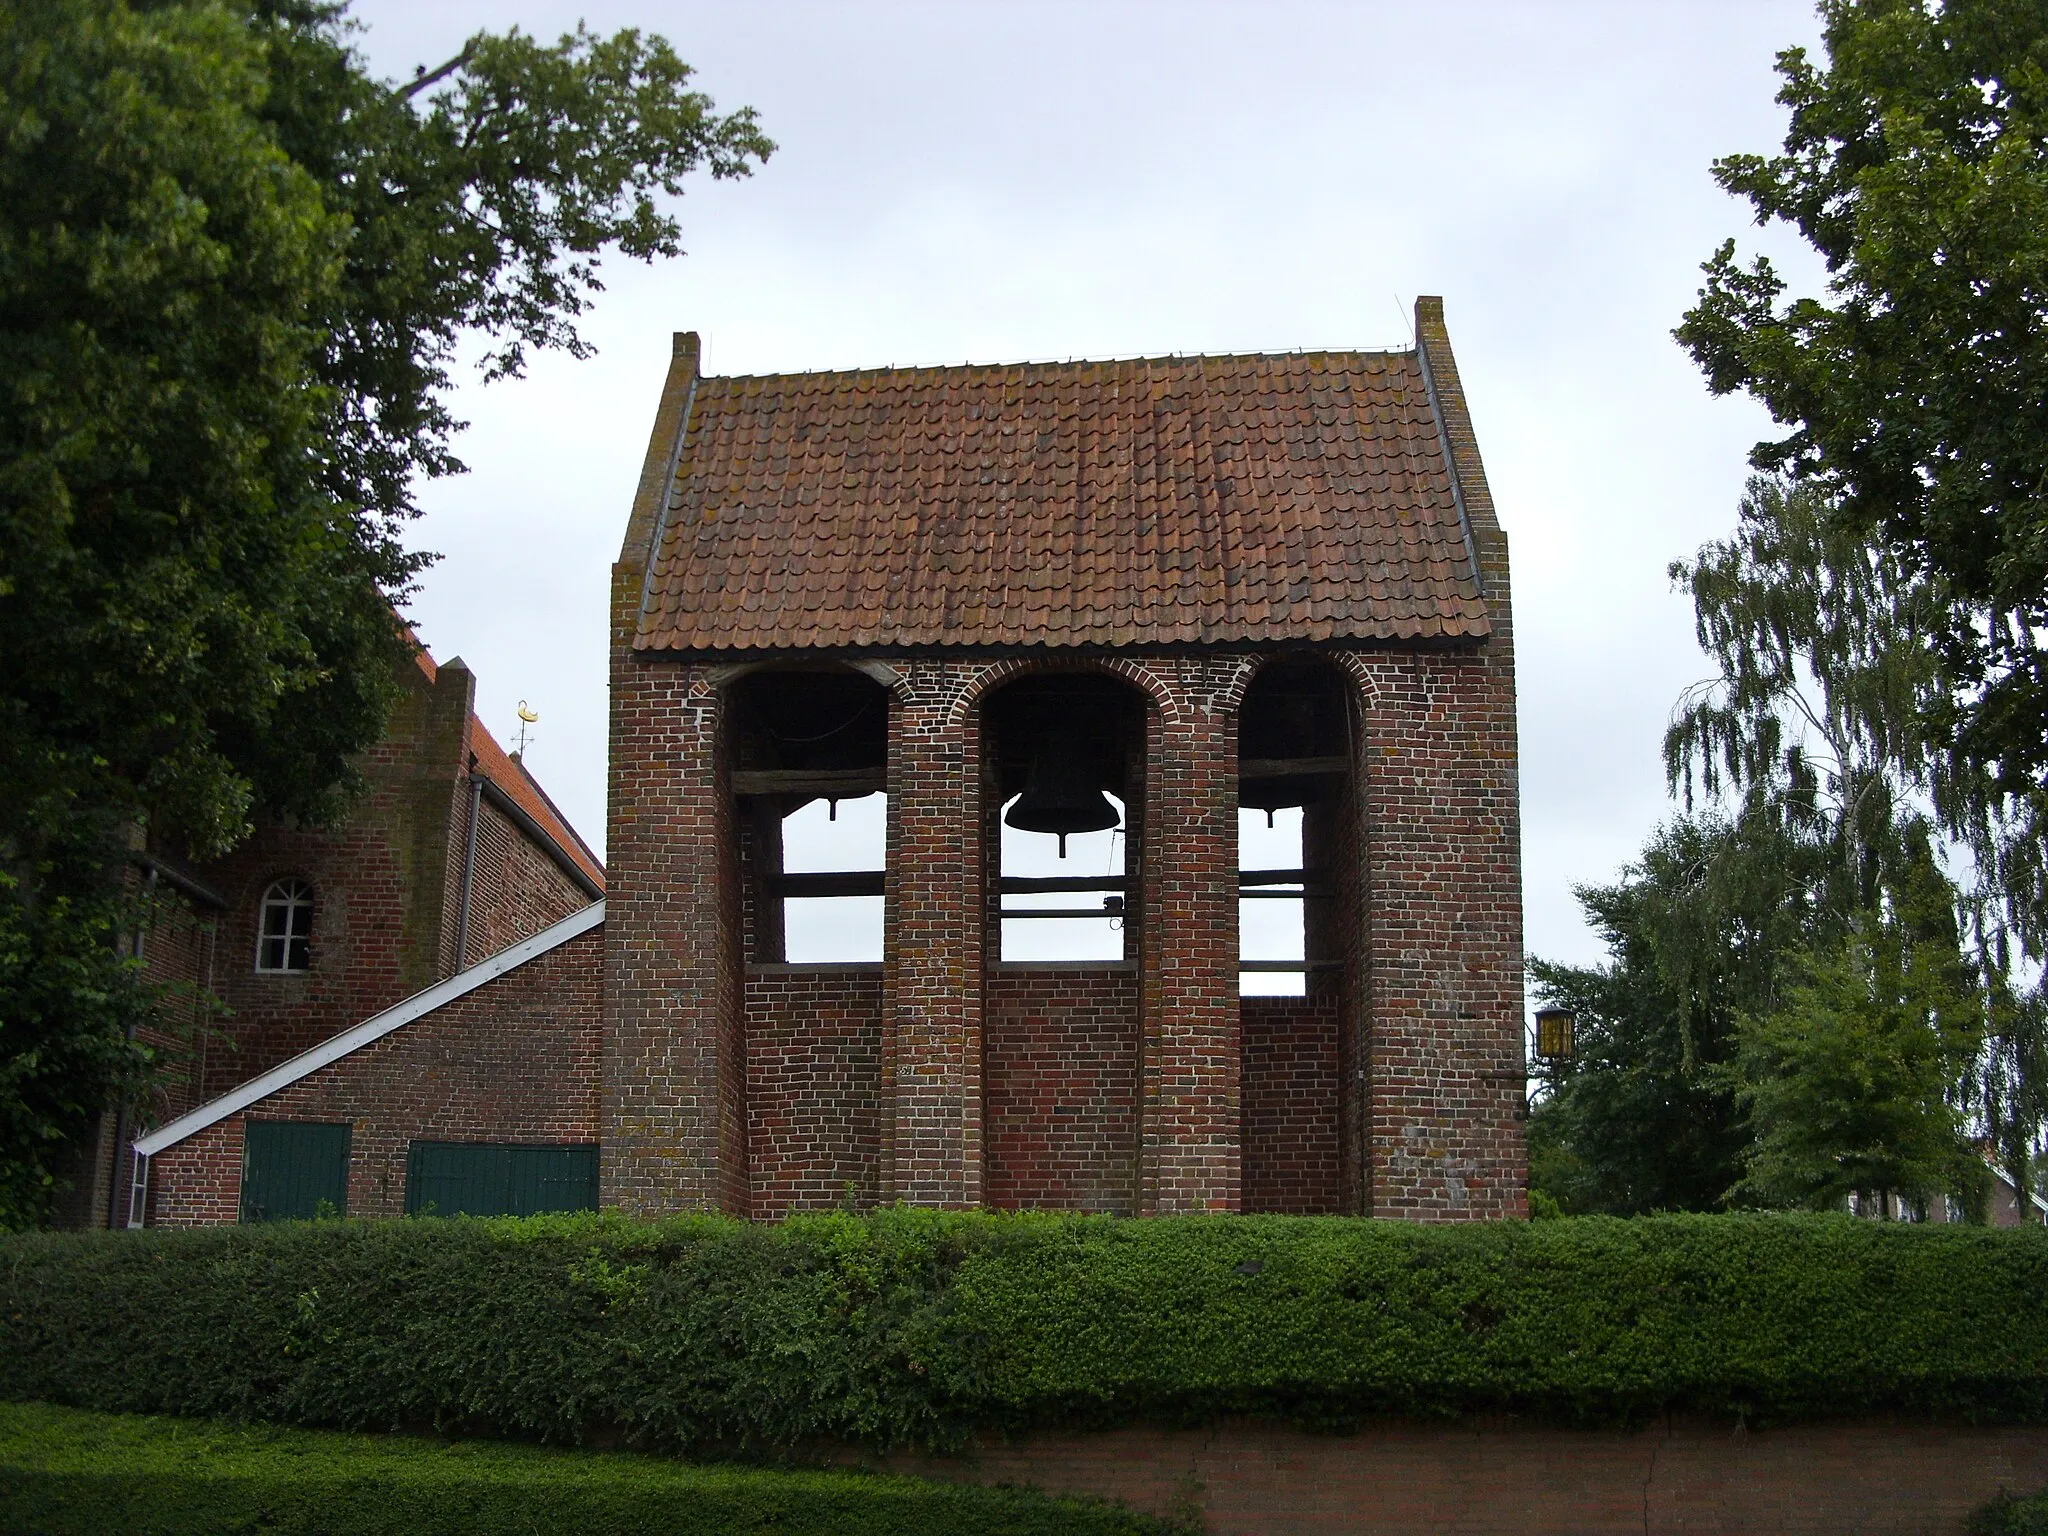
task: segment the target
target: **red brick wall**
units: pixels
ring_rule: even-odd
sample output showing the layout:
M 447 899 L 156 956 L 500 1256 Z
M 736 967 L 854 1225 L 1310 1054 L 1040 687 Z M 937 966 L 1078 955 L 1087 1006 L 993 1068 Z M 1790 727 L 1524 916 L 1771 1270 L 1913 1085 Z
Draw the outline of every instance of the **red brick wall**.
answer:
M 878 1201 L 881 1184 L 881 1081 L 882 973 L 880 965 L 815 968 L 777 966 L 751 969 L 746 988 L 748 1159 L 751 1216 L 771 1220 L 794 1212 L 837 1208 L 849 1199 L 863 1209 Z
M 621 568 L 615 575 L 607 864 L 606 974 L 601 1183 L 605 1205 L 648 1217 L 692 1208 L 745 1212 L 750 1198 L 746 1153 L 743 985 L 737 836 L 721 729 L 722 697 L 704 669 L 635 656 L 625 646 L 639 598 L 637 577 Z
M 468 931 L 463 966 L 473 965 L 575 913 L 593 900 L 585 889 L 570 879 L 558 863 L 486 798 L 479 801 L 475 858 L 471 876 Z
M 160 884 L 156 920 L 140 938 L 145 975 L 151 982 L 170 985 L 174 990 L 159 1013 L 159 1027 L 142 1031 L 138 1037 L 162 1053 L 166 1074 L 152 1098 L 147 1120 L 158 1124 L 202 1102 L 218 1014 L 211 999 L 219 966 L 220 924 L 211 912 L 200 910 Z
M 1244 1211 L 1248 1213 L 1339 1214 L 1345 1210 L 1339 1154 L 1341 996 L 1333 992 L 1301 997 L 1249 997 L 1241 999 L 1242 1041 Z
M 1235 868 L 1235 710 L 1261 656 L 1221 651 L 1160 653 L 1135 645 L 1113 651 L 1003 658 L 961 650 L 935 655 L 842 657 L 892 688 L 881 1077 L 882 1198 L 931 1205 L 981 1205 L 988 1197 L 984 1123 L 985 1009 L 990 893 L 978 700 L 1025 669 L 1095 669 L 1126 680 L 1147 699 L 1140 902 L 1127 921 L 1139 966 L 1138 1213 L 1243 1207 Z M 1506 556 L 1437 301 L 1417 304 L 1418 355 L 1447 444 L 1446 460 L 1484 585 L 1493 635 L 1477 652 L 1320 649 L 1355 679 L 1358 718 L 1345 889 L 1355 892 L 1340 1035 L 1340 1200 L 1345 1209 L 1437 1219 L 1518 1215 L 1527 1204 L 1520 1110 L 1522 960 L 1512 624 Z M 644 1213 L 748 1203 L 738 850 L 719 727 L 720 689 L 747 668 L 793 657 L 683 655 L 633 649 L 649 563 L 668 528 L 670 489 L 687 456 L 699 353 L 694 335 L 678 335 L 614 578 L 604 1177 L 607 1201 Z
M 1368 688 L 1365 779 L 1370 996 L 1368 1156 L 1372 1215 L 1442 1219 L 1480 1219 L 1526 1215 L 1526 1159 L 1519 1116 L 1524 1092 L 1519 827 L 1513 755 L 1514 694 L 1492 659 L 1482 655 L 1420 656 L 1380 653 L 1362 658 Z
M 1253 1195 L 1351 1212 L 1447 1219 L 1521 1215 L 1526 1199 L 1521 1131 L 1521 932 L 1511 663 L 1487 653 L 1330 652 L 1353 688 L 1358 728 L 1350 806 L 1325 818 L 1344 919 L 1329 937 L 1345 973 L 1335 984 L 1337 1105 L 1317 1109 L 1322 1151 L 1304 1151 L 1293 1193 Z M 615 652 L 606 1198 L 643 1212 L 749 1205 L 745 1048 L 737 989 L 742 945 L 740 850 L 719 736 L 720 686 L 735 673 L 624 649 L 637 590 L 621 569 L 620 649 Z M 957 657 L 892 661 L 888 908 L 881 1045 L 881 1199 L 940 1205 L 1107 1199 L 1072 1171 L 996 1188 L 1022 1164 L 994 1144 L 983 1113 L 1007 1112 L 1011 1089 L 986 1075 L 1004 1068 L 1010 1046 L 995 1037 L 990 871 L 978 704 L 996 685 L 1045 662 Z M 1134 829 L 1143 896 L 1127 927 L 1137 962 L 1136 1214 L 1244 1207 L 1242 1128 L 1267 1124 L 1274 1110 L 1240 1101 L 1246 1056 L 1237 988 L 1235 708 L 1261 657 L 1124 655 L 1095 661 L 1148 699 L 1146 780 Z M 1326 1169 L 1329 1114 L 1337 1115 L 1337 1172 Z M 784 1170 L 760 1187 L 788 1187 Z
M 1745 1536 L 1962 1536 L 1969 1512 L 2004 1491 L 2029 1494 L 2048 1486 L 2048 1428 L 1855 1422 L 1746 1431 L 1711 1422 L 1665 1422 L 1637 1432 L 1568 1430 L 1503 1422 L 1377 1426 L 1353 1435 L 1313 1434 L 1271 1423 L 1228 1421 L 1191 1430 L 1136 1427 L 1100 1433 L 1040 1434 L 981 1442 L 962 1459 L 901 1453 L 878 1459 L 890 1471 L 1117 1500 L 1155 1514 L 1195 1519 L 1212 1536 L 1618 1536 L 1740 1532 Z
M 407 1147 L 412 1138 L 587 1143 L 597 1140 L 602 929 L 579 936 L 247 1108 L 258 1119 L 346 1121 L 353 1127 L 349 1187 L 350 1215 L 402 1215 Z M 238 1216 L 244 1114 L 236 1114 L 158 1154 L 150 1171 L 152 1224 L 178 1227 L 233 1222 Z
M 1136 1206 L 1139 1056 L 1138 979 L 1133 966 L 1105 965 L 1055 968 L 1008 965 L 993 970 L 987 980 L 984 1077 L 986 1096 L 987 1204 L 999 1209 L 1044 1208 L 1131 1214 Z
M 972 668 L 934 660 L 898 666 L 890 720 L 888 787 L 890 811 L 886 854 L 884 1059 L 886 1199 L 947 1207 L 978 1206 L 985 1200 L 982 1067 L 984 1014 L 981 979 L 990 938 L 984 923 L 986 884 L 994 860 L 981 835 L 983 759 L 979 726 L 964 690 Z
M 214 985 L 231 1012 L 203 1053 L 204 1097 L 212 1097 L 413 994 L 448 973 L 441 952 L 454 941 L 443 885 L 447 846 L 462 826 L 461 746 L 474 684 L 466 668 L 444 667 L 433 684 L 409 666 L 384 738 L 364 756 L 365 791 L 340 827 L 328 832 L 266 819 L 237 851 L 196 871 L 229 905 L 220 916 Z M 291 876 L 311 884 L 315 901 L 310 970 L 303 973 L 260 973 L 255 968 L 262 896 L 273 882 Z

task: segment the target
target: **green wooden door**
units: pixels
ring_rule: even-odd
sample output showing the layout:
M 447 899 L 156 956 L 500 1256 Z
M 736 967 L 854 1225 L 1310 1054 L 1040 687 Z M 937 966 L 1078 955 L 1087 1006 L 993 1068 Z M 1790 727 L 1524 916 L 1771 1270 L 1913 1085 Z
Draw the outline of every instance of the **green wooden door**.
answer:
M 408 1156 L 406 1207 L 409 1214 L 527 1215 L 557 1211 L 595 1210 L 597 1202 L 597 1147 L 588 1145 L 509 1145 L 413 1141 Z
M 246 1120 L 240 1217 L 244 1223 L 346 1214 L 350 1128 L 349 1124 Z

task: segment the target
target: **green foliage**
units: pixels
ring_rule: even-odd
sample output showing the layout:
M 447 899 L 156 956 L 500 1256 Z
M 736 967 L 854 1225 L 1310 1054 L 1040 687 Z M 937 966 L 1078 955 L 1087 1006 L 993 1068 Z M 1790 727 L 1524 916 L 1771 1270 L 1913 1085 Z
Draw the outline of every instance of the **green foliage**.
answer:
M 1818 485 L 1758 478 L 1747 489 L 1735 536 L 1672 568 L 1694 597 L 1698 637 L 1720 674 L 1685 698 L 1664 746 L 1673 786 L 1735 800 L 1735 826 L 1770 828 L 1799 850 L 1798 873 L 1813 920 L 1796 936 L 1802 952 L 1844 955 L 1851 926 L 1871 933 L 1893 923 L 1904 905 L 1925 909 L 1922 925 L 1936 924 L 1945 967 L 1969 969 L 1951 983 L 1973 999 L 1977 1053 L 1955 1067 L 1944 1093 L 1996 1145 L 2016 1182 L 2025 1183 L 2027 1157 L 2048 1113 L 2048 1003 L 2037 988 L 2015 987 L 2008 935 L 2036 944 L 2027 863 L 2038 857 L 2038 841 L 2023 826 L 1987 818 L 1983 800 L 1958 789 L 1956 760 L 1932 748 L 1920 727 L 1947 694 L 1931 638 L 1940 620 L 1925 588 L 1900 559 L 1851 530 Z M 1966 846 L 1973 885 L 1958 891 L 1935 868 L 1935 835 Z
M 1924 828 L 1908 820 L 1880 822 L 1873 856 L 1847 856 L 1844 824 L 1834 817 L 1782 813 L 1782 802 L 1757 798 L 1735 820 L 1681 820 L 1657 831 L 1618 885 L 1578 892 L 1613 956 L 1603 968 L 1530 963 L 1539 996 L 1578 1013 L 1579 1051 L 1574 1061 L 1541 1065 L 1546 1091 L 1529 1120 L 1531 1184 L 1565 1211 L 1625 1214 L 1743 1204 L 1834 1208 L 1851 1193 L 1893 1193 L 1919 1203 L 1949 1193 L 1971 1211 L 1983 1204 L 1986 1175 L 1969 1133 L 1987 1018 L 1985 993 L 1958 940 L 1952 890 L 1938 868 Z
M 51 1198 L 63 1138 L 102 1106 L 93 1091 L 111 1083 L 137 1091 L 149 1076 L 150 1054 L 131 1034 L 152 1017 L 153 992 L 142 982 L 135 964 L 112 959 L 118 937 L 142 917 L 136 904 L 92 889 L 76 894 L 45 885 L 34 906 L 14 900 L 15 876 L 0 870 L 0 999 L 5 999 L 6 1050 L 0 1050 L 0 1143 L 16 1154 L 0 1161 L 0 1230 L 33 1227 L 43 1219 Z M 79 1029 L 80 1013 L 88 1009 L 99 1027 Z
M 1956 976 L 1954 942 L 1919 943 L 1900 921 L 1866 922 L 1833 950 L 1805 958 L 1783 1009 L 1742 1020 L 1732 1077 L 1756 1138 L 1746 1155 L 1747 1173 L 1735 1192 L 1767 1203 L 1829 1210 L 1852 1194 L 1896 1195 L 1922 1207 L 1939 1194 L 1967 1190 L 1986 1176 L 1950 1092 L 1964 1078 L 1981 1042 L 1981 1019 L 1967 976 Z
M 1938 835 L 1967 849 L 1964 907 L 1984 995 L 1985 1046 L 1971 1073 L 1972 1115 L 2019 1182 L 2048 1121 L 2048 1000 L 2013 955 L 2048 958 L 2048 533 L 2048 327 L 2048 6 L 1992 0 L 1824 0 L 1825 60 L 1794 48 L 1779 56 L 1780 100 L 1792 113 L 1781 155 L 1725 157 L 1714 174 L 1758 216 L 1796 229 L 1827 263 L 1824 293 L 1794 296 L 1767 258 L 1740 265 L 1731 240 L 1707 263 L 1705 288 L 1677 331 L 1717 393 L 1745 390 L 1787 430 L 1752 454 L 1769 477 L 1753 486 L 1736 536 L 1673 568 L 1695 596 L 1701 642 L 1722 664 L 1716 687 L 1691 700 L 1666 744 L 1673 775 L 1835 817 L 1859 858 L 1883 858 L 1884 822 L 1909 800 L 1929 807 Z
M 974 1431 L 1266 1413 L 1331 1427 L 1379 1414 L 1442 1416 L 1503 1409 L 1577 1423 L 1636 1421 L 1666 1409 L 1737 1415 L 1759 1422 L 1875 1411 L 2048 1422 L 2048 1231 L 1878 1224 L 1831 1216 L 1588 1218 L 1450 1228 L 1341 1219 L 1008 1217 L 892 1211 L 760 1227 L 708 1217 L 641 1226 L 606 1217 L 299 1224 L 175 1233 L 26 1235 L 0 1241 L 0 1397 L 83 1407 L 356 1428 L 434 1425 L 480 1434 L 574 1442 L 600 1430 L 637 1447 L 724 1454 L 800 1447 L 821 1439 L 956 1448 Z
M 1811 848 L 1758 820 L 1736 823 L 1682 819 L 1658 830 L 1614 886 L 1579 888 L 1578 898 L 1612 956 L 1603 967 L 1572 967 L 1532 959 L 1530 972 L 1542 1000 L 1573 1009 L 1578 1021 L 1578 1055 L 1570 1062 L 1538 1065 L 1546 1089 L 1529 1122 L 1531 1184 L 1572 1213 L 1646 1214 L 1653 1211 L 1718 1209 L 1739 1178 L 1748 1137 L 1732 1087 L 1719 1073 L 1731 1062 L 1737 1018 L 1773 1005 L 1782 957 L 1809 930 L 1814 912 L 1802 877 L 1815 863 Z
M 747 111 L 718 117 L 665 42 L 629 32 L 542 45 L 515 33 L 474 38 L 452 69 L 412 90 L 373 80 L 351 48 L 340 7 L 294 0 L 23 0 L 0 8 L 0 873 L 0 1090 L 32 1085 L 0 1109 L 0 1183 L 15 1191 L 49 1187 L 49 1148 L 133 1080 L 126 1036 L 142 993 L 106 937 L 124 925 L 125 856 L 137 839 L 206 857 L 235 845 L 261 810 L 317 821 L 338 815 L 353 784 L 351 759 L 380 733 L 404 642 L 391 614 L 425 559 L 400 543 L 417 479 L 458 471 L 443 394 L 457 341 L 481 332 L 493 372 L 514 373 L 531 347 L 586 351 L 573 326 L 607 250 L 647 259 L 677 251 L 677 224 L 654 202 L 696 168 L 737 176 L 771 148 Z M 25 1219 L 11 1194 L 0 1220 Z
M 2048 1494 L 2022 1499 L 2002 1497 L 1974 1513 L 1967 1527 L 1967 1536 L 2048 1536 Z
M 857 1472 L 680 1464 L 635 1456 L 379 1437 L 92 1414 L 41 1405 L 0 1405 L 0 1534 L 71 1536 L 146 1530 L 154 1536 L 222 1536 L 226 1533 L 281 1532 L 318 1536 L 409 1536 L 425 1530 L 456 1536 L 529 1536 L 538 1529 L 604 1536 L 687 1536 L 746 1531 L 864 1536 L 1144 1536 L 1167 1527 L 1120 1510 L 1008 1489 L 987 1489 Z
M 1757 449 L 1757 463 L 1826 488 L 1831 515 L 1851 538 L 1873 539 L 1928 600 L 1933 651 L 1953 692 L 1948 710 L 1924 722 L 1938 739 L 1953 739 L 2008 792 L 2032 793 L 2048 765 L 2048 674 L 2039 645 L 2048 606 L 2048 436 L 2042 430 L 2048 380 L 2048 150 L 2048 7 L 1997 0 L 1823 0 L 1825 64 L 1794 48 L 1779 56 L 1780 100 L 1792 113 L 1782 155 L 1733 155 L 1715 163 L 1716 180 L 1768 220 L 1793 226 L 1827 262 L 1827 295 L 1785 299 L 1785 282 L 1764 257 L 1742 267 L 1729 241 L 1706 266 L 1707 284 L 1678 332 L 1718 393 L 1747 390 L 1789 431 Z

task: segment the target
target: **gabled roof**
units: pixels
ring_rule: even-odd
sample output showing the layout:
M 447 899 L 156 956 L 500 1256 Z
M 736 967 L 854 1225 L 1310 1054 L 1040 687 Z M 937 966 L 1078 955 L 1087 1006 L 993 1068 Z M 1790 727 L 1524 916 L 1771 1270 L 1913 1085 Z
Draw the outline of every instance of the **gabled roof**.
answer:
M 580 881 L 595 897 L 604 895 L 605 868 L 519 759 L 503 751 L 479 717 L 471 712 L 467 720 L 465 750 L 474 770 L 530 822 L 532 832 L 549 844 L 557 860 L 583 876 Z M 430 684 L 438 679 L 439 665 L 408 625 L 404 631 L 413 648 L 415 663 Z
M 1489 634 L 1489 620 L 1424 358 L 1416 352 L 1324 352 L 694 378 L 649 530 L 651 547 L 635 649 L 719 651 L 821 647 L 1061 646 L 1345 640 L 1470 641 Z
M 149 1157 L 290 1086 L 308 1076 L 602 924 L 606 905 L 601 899 L 552 926 L 338 1034 L 134 1141 L 134 1149 Z
M 605 875 L 604 868 L 519 759 L 505 753 L 479 718 L 472 713 L 468 727 L 468 749 L 475 771 L 513 803 L 552 844 L 565 861 L 583 873 L 584 883 L 595 895 L 603 895 Z

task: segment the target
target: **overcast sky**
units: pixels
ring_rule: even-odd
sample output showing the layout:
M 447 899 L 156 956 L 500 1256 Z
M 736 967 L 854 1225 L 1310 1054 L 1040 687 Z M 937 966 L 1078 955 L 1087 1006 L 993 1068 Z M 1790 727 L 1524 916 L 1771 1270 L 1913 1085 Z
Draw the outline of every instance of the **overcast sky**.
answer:
M 594 846 L 604 835 L 605 596 L 675 329 L 701 331 L 711 373 L 1216 351 L 1406 346 L 1415 295 L 1441 294 L 1497 507 L 1511 542 L 1518 636 L 1528 945 L 1551 959 L 1597 959 L 1570 887 L 1609 879 L 1669 809 L 1658 748 L 1675 697 L 1705 669 L 1665 566 L 1730 528 L 1750 446 L 1770 425 L 1747 401 L 1713 400 L 1669 333 L 1698 288 L 1698 264 L 1729 234 L 1809 271 L 1782 236 L 1761 236 L 1707 174 L 1715 155 L 1779 144 L 1773 55 L 1818 35 L 1809 4 L 1778 0 L 1381 4 L 997 3 L 862 4 L 357 0 L 372 66 L 395 77 L 441 62 L 475 29 L 641 28 L 668 36 L 722 107 L 753 104 L 781 149 L 750 181 L 695 185 L 679 206 L 689 255 L 653 268 L 614 262 L 584 333 L 601 351 L 586 363 L 546 357 L 521 382 L 461 389 L 467 477 L 426 487 L 417 544 L 443 554 L 412 611 L 435 654 L 469 661 L 485 719 L 509 746 L 521 698 L 541 713 L 528 762 Z

